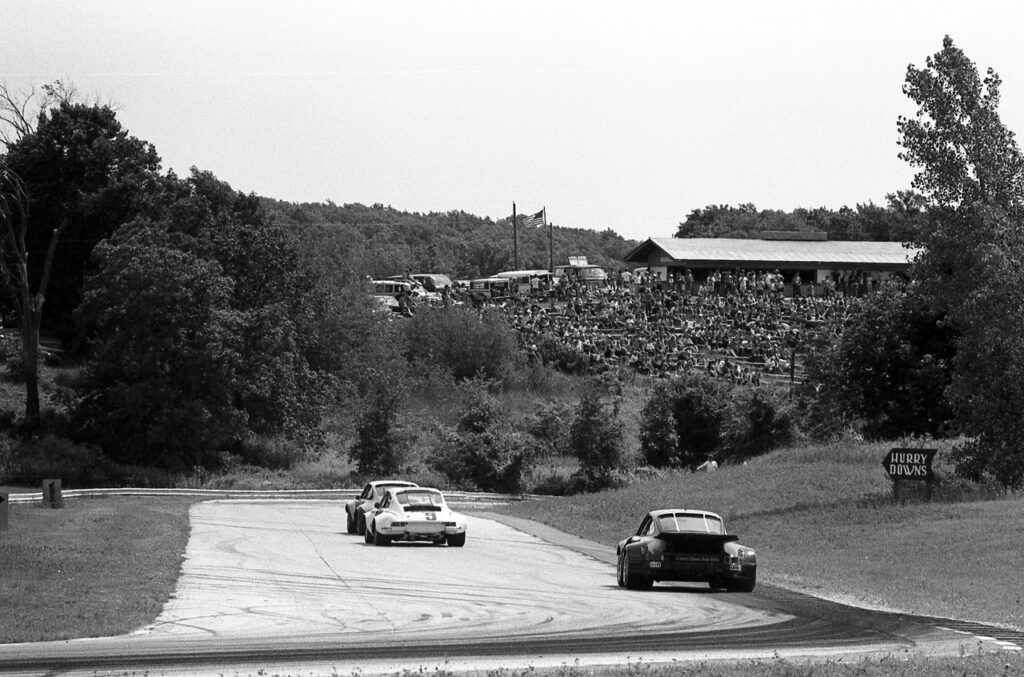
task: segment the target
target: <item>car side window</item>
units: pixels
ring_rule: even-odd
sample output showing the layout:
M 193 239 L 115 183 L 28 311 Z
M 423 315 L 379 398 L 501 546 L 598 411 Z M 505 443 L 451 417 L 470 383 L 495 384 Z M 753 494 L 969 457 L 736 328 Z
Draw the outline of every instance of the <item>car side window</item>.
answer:
M 385 508 L 389 506 L 391 495 L 386 493 L 380 503 L 380 508 Z
M 640 526 L 636 534 L 641 536 L 648 535 L 649 530 L 650 531 L 653 524 L 653 520 L 648 516 L 642 521 Z
M 364 489 L 361 498 L 366 499 L 371 498 L 373 494 L 373 490 L 372 486 L 368 484 Z

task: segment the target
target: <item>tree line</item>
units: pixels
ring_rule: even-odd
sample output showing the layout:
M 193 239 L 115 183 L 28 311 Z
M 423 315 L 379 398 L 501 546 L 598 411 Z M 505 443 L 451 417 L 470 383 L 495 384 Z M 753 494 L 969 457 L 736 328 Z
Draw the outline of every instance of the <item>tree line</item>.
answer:
M 325 446 L 325 417 L 348 411 L 353 456 L 371 466 L 402 439 L 390 433 L 414 382 L 475 383 L 488 392 L 526 372 L 516 335 L 501 319 L 465 308 L 425 313 L 408 323 L 392 323 L 371 307 L 361 280 L 413 270 L 471 278 L 515 267 L 510 217 L 496 221 L 459 212 L 417 214 L 378 204 L 289 203 L 239 192 L 209 172 L 193 168 L 185 178 L 162 170 L 155 147 L 124 130 L 111 107 L 84 101 L 58 82 L 36 99 L 0 89 L 0 196 L 5 314 L 20 326 L 21 346 L 6 356 L 10 371 L 27 384 L 24 418 L 0 417 L 35 441 L 44 432 L 65 437 L 98 459 L 123 467 L 218 468 L 236 458 L 255 465 L 285 464 L 291 451 Z M 901 156 L 918 170 L 912 188 L 889 195 L 888 205 L 778 212 L 747 205 L 694 209 L 675 235 L 689 237 L 750 237 L 764 230 L 825 230 L 831 239 L 887 239 L 913 242 L 924 249 L 905 286 L 875 296 L 846 324 L 828 327 L 807 358 L 809 381 L 798 395 L 805 430 L 824 435 L 853 424 L 872 436 L 958 435 L 957 464 L 963 475 L 1019 487 L 1024 481 L 1024 427 L 1019 423 L 1024 397 L 1024 301 L 1023 161 L 1013 134 L 998 118 L 1000 78 L 990 69 L 984 77 L 949 37 L 923 68 L 908 67 L 904 90 L 920 109 L 916 117 L 899 119 Z M 641 453 L 652 463 L 691 460 L 708 449 L 702 434 L 742 456 L 790 439 L 789 414 L 759 395 L 737 399 L 728 416 L 748 416 L 741 426 L 706 410 L 708 384 L 696 382 L 658 386 L 659 397 L 645 408 Z M 512 477 L 529 456 L 516 454 L 518 436 L 494 437 L 487 426 L 504 419 L 476 390 L 435 456 L 435 468 L 470 468 L 486 440 L 504 461 L 502 468 L 473 470 L 481 477 Z M 519 231 L 519 267 L 547 268 L 553 232 L 556 262 L 577 254 L 613 269 L 635 244 L 612 232 L 556 227 Z M 593 466 L 584 486 L 603 483 L 618 462 L 615 388 L 607 387 L 583 397 L 573 448 Z M 39 331 L 56 336 L 80 368 L 43 406 L 38 391 Z

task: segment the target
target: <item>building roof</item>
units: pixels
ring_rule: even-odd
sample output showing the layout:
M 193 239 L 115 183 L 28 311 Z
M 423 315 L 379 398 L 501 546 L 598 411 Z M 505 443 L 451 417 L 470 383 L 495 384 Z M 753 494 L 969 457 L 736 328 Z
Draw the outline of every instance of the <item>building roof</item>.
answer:
M 736 267 L 789 267 L 810 268 L 901 269 L 907 267 L 920 250 L 897 242 L 721 238 L 650 238 L 628 253 L 624 260 L 630 262 L 677 265 Z

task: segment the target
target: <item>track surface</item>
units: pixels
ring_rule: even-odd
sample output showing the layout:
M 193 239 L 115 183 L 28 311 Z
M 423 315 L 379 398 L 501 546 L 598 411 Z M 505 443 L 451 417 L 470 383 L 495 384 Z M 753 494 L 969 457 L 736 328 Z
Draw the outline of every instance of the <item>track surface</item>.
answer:
M 933 620 L 860 610 L 761 585 L 753 594 L 710 593 L 705 586 L 657 586 L 651 592 L 630 592 L 615 585 L 614 554 L 606 547 L 573 538 L 534 523 L 494 515 L 472 516 L 464 549 L 410 543 L 378 548 L 344 532 L 344 509 L 337 501 L 244 501 L 196 503 L 191 514 L 193 530 L 176 593 L 153 625 L 125 637 L 0 646 L 0 674 L 255 674 L 265 667 L 269 673 L 336 674 L 386 672 L 426 666 L 453 669 L 557 665 L 581 660 L 588 664 L 663 660 L 913 652 L 955 654 L 966 648 L 977 651 L 979 626 L 943 631 Z

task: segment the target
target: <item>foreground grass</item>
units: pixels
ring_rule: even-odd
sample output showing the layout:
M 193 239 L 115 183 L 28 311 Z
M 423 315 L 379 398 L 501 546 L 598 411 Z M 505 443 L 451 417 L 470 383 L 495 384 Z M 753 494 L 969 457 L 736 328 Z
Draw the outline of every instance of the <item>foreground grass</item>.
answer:
M 645 511 L 665 507 L 707 508 L 725 516 L 728 529 L 759 552 L 759 579 L 866 606 L 985 622 L 1024 629 L 1024 586 L 1020 581 L 1021 548 L 1024 543 L 1024 496 L 953 502 L 964 491 L 949 483 L 936 489 L 934 502 L 893 503 L 890 483 L 880 463 L 890 445 L 824 445 L 784 450 L 753 460 L 743 466 L 725 466 L 713 474 L 680 473 L 606 492 L 510 505 L 502 511 L 536 520 L 610 547 L 634 531 Z
M 37 504 L 14 503 L 9 506 L 9 529 L 0 533 L 0 595 L 4 611 L 0 624 L 0 643 L 21 642 L 122 634 L 152 622 L 174 590 L 189 533 L 188 510 L 194 498 L 139 498 L 73 499 L 62 509 L 50 509 Z
M 622 668 L 592 669 L 569 665 L 555 670 L 501 670 L 487 673 L 487 677 L 529 677 L 543 674 L 554 677 L 812 677 L 1018 677 L 1024 674 L 1024 653 L 1013 653 L 963 656 L 947 658 L 919 657 L 911 661 L 894 657 L 878 659 L 866 658 L 858 660 L 834 660 L 812 663 L 795 662 L 783 660 L 720 662 L 676 663 L 668 666 L 637 663 Z M 454 674 L 440 669 L 434 673 L 419 671 L 427 677 L 447 677 Z M 408 672 L 395 677 L 408 677 Z

